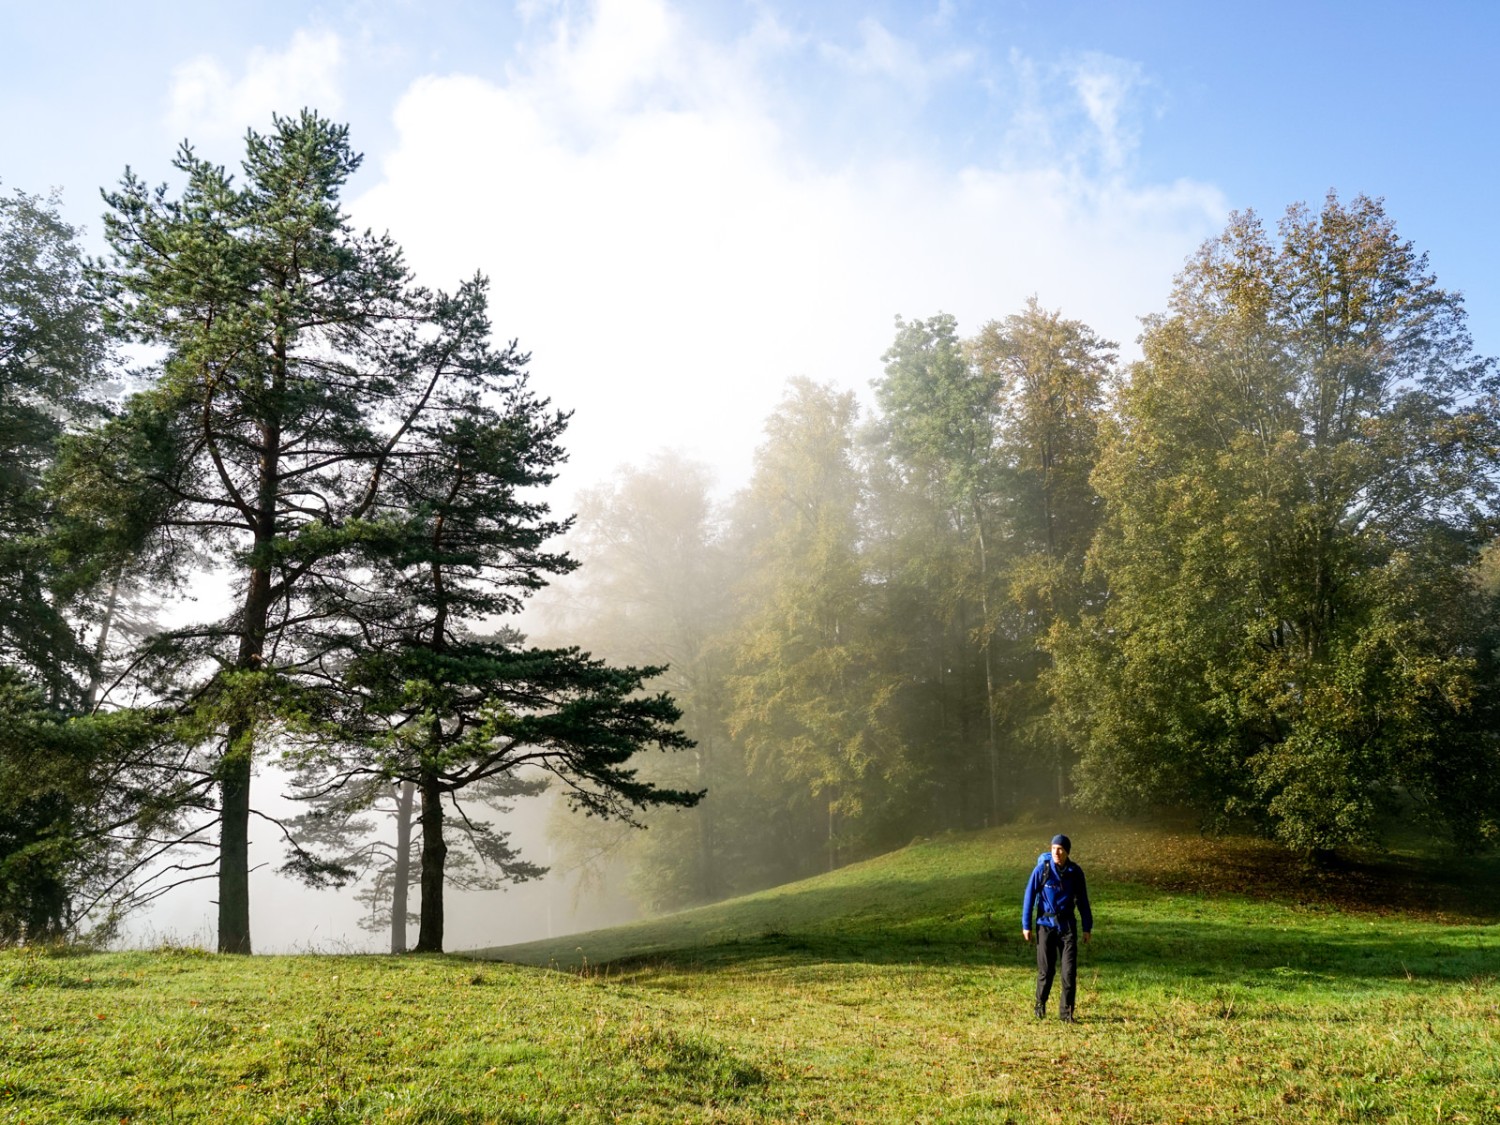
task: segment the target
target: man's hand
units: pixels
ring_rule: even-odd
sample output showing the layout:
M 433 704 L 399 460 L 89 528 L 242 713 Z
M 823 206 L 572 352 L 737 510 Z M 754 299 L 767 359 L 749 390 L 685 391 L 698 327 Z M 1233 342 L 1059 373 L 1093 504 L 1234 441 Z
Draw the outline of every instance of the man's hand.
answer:
M 1082 934 L 1082 941 L 1086 944 L 1090 942 L 1091 938 L 1091 933 L 1088 931 L 1084 931 Z
M 1031 941 L 1031 931 L 1028 929 L 1024 929 L 1022 930 L 1024 940 L 1028 943 Z

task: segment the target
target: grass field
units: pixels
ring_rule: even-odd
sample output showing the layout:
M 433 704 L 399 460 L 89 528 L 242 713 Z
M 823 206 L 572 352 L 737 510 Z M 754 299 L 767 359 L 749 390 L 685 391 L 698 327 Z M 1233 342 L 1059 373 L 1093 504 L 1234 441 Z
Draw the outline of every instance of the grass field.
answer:
M 1015 828 L 927 841 L 829 875 L 709 908 L 555 942 L 488 950 L 470 956 L 221 958 L 190 950 L 84 955 L 0 952 L 0 1122 L 318 1122 L 807 1121 L 1084 1122 L 1285 1121 L 1500 1122 L 1500 863 L 1406 857 L 1309 874 L 1266 845 L 1075 820 L 1075 858 L 1088 870 L 1097 932 L 1082 954 L 1078 1025 L 1032 1019 L 1033 952 L 1019 937 L 1019 889 L 1051 829 Z

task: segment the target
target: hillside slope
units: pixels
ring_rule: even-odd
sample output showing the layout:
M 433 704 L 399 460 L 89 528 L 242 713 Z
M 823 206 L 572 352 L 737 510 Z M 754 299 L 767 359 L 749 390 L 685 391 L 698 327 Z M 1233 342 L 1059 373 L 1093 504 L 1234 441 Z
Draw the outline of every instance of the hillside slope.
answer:
M 650 958 L 698 962 L 742 957 L 755 946 L 824 957 L 887 960 L 913 956 L 983 962 L 1005 946 L 1019 942 L 1019 896 L 1025 879 L 1051 836 L 1050 826 L 1020 825 L 967 834 L 949 834 L 829 873 L 713 905 L 568 937 L 470 951 L 477 958 L 569 969 Z M 1235 923 L 1294 927 L 1298 916 L 1317 914 L 1325 924 L 1342 915 L 1350 925 L 1403 915 L 1426 921 L 1485 924 L 1500 920 L 1500 857 L 1440 859 L 1412 854 L 1343 858 L 1313 870 L 1270 842 L 1243 838 L 1208 839 L 1184 829 L 1121 824 L 1075 817 L 1067 819 L 1077 861 L 1087 874 L 1101 935 L 1140 928 L 1143 936 L 1154 923 L 1199 917 L 1204 901 Z

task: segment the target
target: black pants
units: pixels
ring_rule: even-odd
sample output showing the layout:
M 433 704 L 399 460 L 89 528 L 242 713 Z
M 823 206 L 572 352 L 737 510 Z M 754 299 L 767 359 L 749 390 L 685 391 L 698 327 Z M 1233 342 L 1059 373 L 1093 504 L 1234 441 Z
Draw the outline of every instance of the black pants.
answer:
M 1075 924 L 1070 922 L 1054 927 L 1037 924 L 1037 977 L 1035 1010 L 1038 1017 L 1044 1016 L 1052 984 L 1060 962 L 1061 966 L 1061 992 L 1059 1014 L 1062 1019 L 1072 1019 L 1076 992 L 1076 977 L 1078 932 Z

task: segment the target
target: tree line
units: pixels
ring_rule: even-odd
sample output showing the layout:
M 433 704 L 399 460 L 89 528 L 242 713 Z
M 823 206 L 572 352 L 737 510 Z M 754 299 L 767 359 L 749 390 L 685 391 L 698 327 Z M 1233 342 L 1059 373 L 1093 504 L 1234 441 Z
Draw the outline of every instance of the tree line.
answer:
M 583 497 L 573 538 L 587 565 L 557 587 L 552 619 L 602 652 L 662 664 L 696 746 L 659 775 L 709 794 L 693 812 L 653 815 L 652 832 L 626 842 L 642 902 L 663 909 L 771 884 L 946 829 L 970 829 L 1061 804 L 1120 815 L 1190 810 L 1206 830 L 1256 831 L 1308 855 L 1379 842 L 1399 823 L 1468 848 L 1500 840 L 1495 522 L 1500 420 L 1495 363 L 1475 355 L 1459 295 L 1443 290 L 1376 199 L 1329 196 L 1318 210 L 1294 205 L 1273 229 L 1240 212 L 1184 265 L 1165 311 L 1144 318 L 1140 359 L 1122 367 L 1114 343 L 1035 300 L 965 338 L 951 315 L 899 321 L 865 417 L 852 393 L 799 378 L 767 421 L 749 485 L 720 505 L 703 470 L 666 455 Z M 598 851 L 601 833 L 560 826 L 577 856 Z
M 575 563 L 549 544 L 569 523 L 552 515 L 542 493 L 560 460 L 567 417 L 530 390 L 524 352 L 492 344 L 483 276 L 443 293 L 417 286 L 390 237 L 355 231 L 340 208 L 340 190 L 360 163 L 344 128 L 308 111 L 248 135 L 240 179 L 183 146 L 174 163 L 182 188 L 150 187 L 130 171 L 105 199 L 106 260 L 84 262 L 53 204 L 19 194 L 4 203 L 4 509 L 0 554 L 5 613 L 0 623 L 0 938 L 35 941 L 66 934 L 88 918 L 106 930 L 123 912 L 187 880 L 216 879 L 220 951 L 250 953 L 249 844 L 251 822 L 271 819 L 251 801 L 257 763 L 278 759 L 315 795 L 352 794 L 370 779 L 409 788 L 421 815 L 419 950 L 442 949 L 447 819 L 463 816 L 468 792 L 560 779 L 578 808 L 626 819 L 653 803 L 692 805 L 700 795 L 639 780 L 629 760 L 644 747 L 686 748 L 671 697 L 642 687 L 659 669 L 610 665 L 572 647 L 537 648 L 500 624 L 528 594 Z M 282 823 L 290 871 L 312 882 L 345 882 L 357 873 L 309 835 Z M 129 630 L 115 628 L 122 591 L 155 615 Z M 124 342 L 150 357 L 132 370 L 109 357 Z M 489 858 L 512 859 L 503 833 L 490 833 Z M 208 586 L 206 616 L 190 600 L 191 579 Z
M 0 211 L 0 940 L 38 940 L 100 926 L 187 880 L 217 880 L 220 950 L 250 952 L 249 842 L 257 764 L 278 763 L 308 811 L 282 823 L 287 873 L 319 886 L 355 882 L 395 949 L 443 947 L 443 886 L 488 886 L 542 874 L 503 831 L 505 802 L 552 784 L 575 812 L 556 832 L 574 861 L 621 850 L 606 824 L 649 825 L 623 838 L 638 898 L 655 910 L 709 900 L 816 871 L 935 831 L 976 828 L 1059 803 L 1116 813 L 1189 808 L 1209 827 L 1255 830 L 1308 853 L 1375 841 L 1396 817 L 1468 845 L 1500 838 L 1495 527 L 1500 427 L 1495 364 L 1474 354 L 1459 296 L 1442 289 L 1375 199 L 1291 207 L 1273 231 L 1243 212 L 1185 264 L 1165 311 L 1144 318 L 1140 360 L 1122 366 L 1116 344 L 1036 300 L 964 337 L 951 315 L 898 321 L 866 415 L 851 392 L 796 378 L 768 420 L 749 483 L 723 502 L 704 468 L 666 454 L 580 496 L 576 521 L 546 504 L 569 418 L 530 390 L 527 354 L 493 342 L 482 276 L 445 293 L 417 286 L 390 238 L 352 229 L 338 199 L 359 161 L 345 129 L 309 112 L 249 135 L 239 178 L 182 147 L 177 193 L 127 174 L 106 200 L 107 259 L 86 262 L 52 201 L 13 193 Z M 548 584 L 538 645 L 516 630 L 516 613 Z

